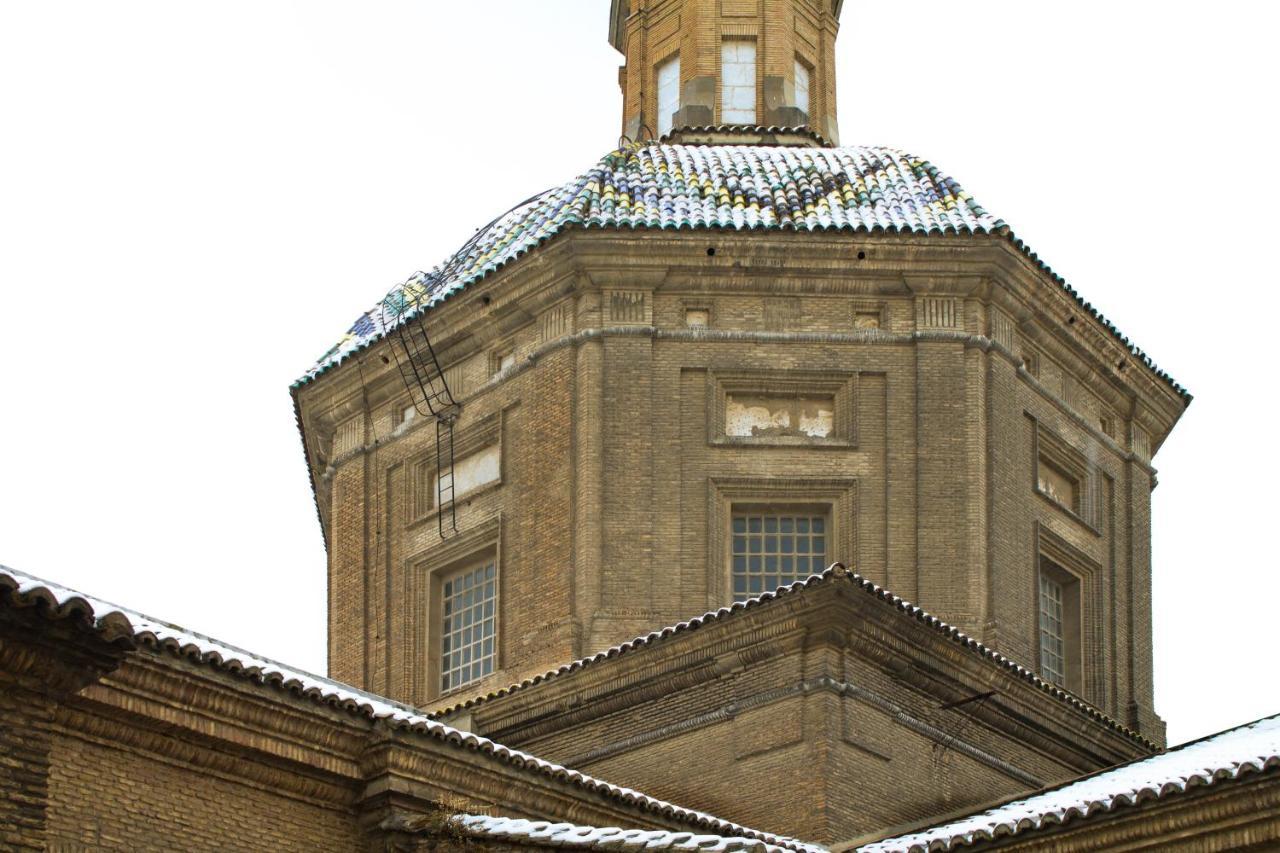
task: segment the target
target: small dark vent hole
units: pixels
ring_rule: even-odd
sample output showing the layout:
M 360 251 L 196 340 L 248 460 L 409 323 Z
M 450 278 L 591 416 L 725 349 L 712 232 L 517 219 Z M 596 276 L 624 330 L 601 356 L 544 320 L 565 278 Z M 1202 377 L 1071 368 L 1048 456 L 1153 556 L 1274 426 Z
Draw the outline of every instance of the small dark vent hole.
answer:
M 1076 321 L 1076 317 L 1072 316 L 1068 318 L 1068 324 L 1070 325 L 1074 325 Z
M 710 257 L 715 256 L 717 250 L 713 247 L 708 247 L 706 250 L 706 254 Z
M 390 360 L 387 356 L 383 355 L 385 356 L 381 356 L 381 360 L 384 365 L 389 364 Z
M 487 305 L 491 304 L 492 299 L 490 295 L 485 295 L 481 297 L 482 304 Z
M 866 260 L 866 255 L 865 251 L 857 251 L 857 260 Z

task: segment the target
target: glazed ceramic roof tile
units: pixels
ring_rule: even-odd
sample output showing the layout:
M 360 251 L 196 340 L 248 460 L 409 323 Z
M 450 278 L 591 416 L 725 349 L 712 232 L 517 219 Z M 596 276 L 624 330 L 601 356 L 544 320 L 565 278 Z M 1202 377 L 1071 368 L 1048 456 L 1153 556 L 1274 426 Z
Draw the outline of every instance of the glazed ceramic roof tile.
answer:
M 455 815 L 450 821 L 468 836 L 531 846 L 586 850 L 700 851 L 704 853 L 734 853 L 738 851 L 754 853 L 780 853 L 785 849 L 756 839 L 664 831 L 581 826 L 575 824 L 479 815 Z M 810 844 L 809 849 L 816 851 L 823 849 Z
M 942 620 L 838 563 L 822 572 L 796 582 L 636 638 L 485 695 L 473 698 L 434 713 L 433 717 L 446 717 L 488 701 L 664 640 L 673 635 L 691 631 L 781 598 L 834 582 L 847 582 L 898 610 L 1058 699 L 1082 711 L 1149 750 L 1156 750 L 1156 744 L 1069 692 L 1041 678 L 1034 672 L 993 650 Z
M 0 565 L 0 603 L 21 608 L 38 608 L 47 619 L 72 621 L 112 642 L 125 642 L 150 647 L 318 702 L 437 739 L 457 747 L 482 752 L 514 766 L 573 785 L 718 834 L 755 838 L 791 850 L 814 851 L 811 845 L 744 827 L 708 814 L 675 805 L 627 788 L 617 786 L 438 722 L 408 706 L 317 675 L 298 670 L 225 643 L 25 573 Z
M 435 306 L 569 228 L 702 230 L 706 229 L 880 232 L 922 234 L 999 234 L 1007 237 L 1140 359 L 1189 400 L 1191 396 L 1169 378 L 1009 231 L 1004 222 L 988 213 L 953 179 L 927 161 L 894 148 L 867 146 L 820 148 L 783 146 L 648 144 L 622 148 L 608 154 L 583 175 L 523 202 L 477 232 L 456 254 L 430 272 L 416 273 L 354 322 L 346 334 L 294 385 L 302 385 L 383 336 L 390 329 Z
M 859 853 L 912 853 L 948 850 L 1078 820 L 1204 786 L 1210 786 L 1258 772 L 1280 767 L 1280 714 L 1182 745 L 1157 755 L 1120 765 L 1029 796 L 1013 800 L 969 817 L 858 847 Z

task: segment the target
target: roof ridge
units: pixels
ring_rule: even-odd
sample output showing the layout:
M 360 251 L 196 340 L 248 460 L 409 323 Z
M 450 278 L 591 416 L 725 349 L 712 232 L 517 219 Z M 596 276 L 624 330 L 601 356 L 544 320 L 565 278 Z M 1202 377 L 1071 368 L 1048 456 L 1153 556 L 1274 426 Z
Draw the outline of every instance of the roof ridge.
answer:
M 1159 749 L 1158 745 L 1073 693 L 1043 679 L 1033 671 L 989 647 L 929 612 L 868 579 L 837 561 L 822 572 L 753 597 L 647 633 L 494 691 L 433 712 L 432 718 L 445 717 L 530 687 L 556 677 L 581 670 L 591 665 L 664 640 L 675 634 L 695 629 L 790 594 L 795 594 L 841 577 L 919 621 L 1060 700 L 1086 713 L 1121 734 L 1151 750 Z

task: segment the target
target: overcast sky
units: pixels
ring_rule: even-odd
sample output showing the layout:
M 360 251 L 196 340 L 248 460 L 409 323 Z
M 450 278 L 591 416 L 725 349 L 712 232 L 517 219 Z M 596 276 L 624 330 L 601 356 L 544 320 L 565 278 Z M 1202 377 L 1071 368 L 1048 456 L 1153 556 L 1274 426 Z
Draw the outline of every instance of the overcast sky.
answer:
M 317 672 L 325 670 L 325 556 L 287 386 L 393 283 L 442 260 L 476 228 L 520 199 L 581 173 L 616 143 L 620 127 L 619 56 L 607 43 L 608 0 L 422 2 L 44 0 L 0 3 L 0 563 L 65 583 Z M 839 54 L 839 121 L 844 142 L 894 145 L 926 157 L 957 179 L 1197 397 L 1156 460 L 1160 484 L 1154 495 L 1156 702 L 1174 743 L 1280 710 L 1276 652 L 1280 567 L 1277 557 L 1275 320 L 1280 314 L 1274 235 L 1277 4 L 1019 0 L 878 2 L 846 0 Z

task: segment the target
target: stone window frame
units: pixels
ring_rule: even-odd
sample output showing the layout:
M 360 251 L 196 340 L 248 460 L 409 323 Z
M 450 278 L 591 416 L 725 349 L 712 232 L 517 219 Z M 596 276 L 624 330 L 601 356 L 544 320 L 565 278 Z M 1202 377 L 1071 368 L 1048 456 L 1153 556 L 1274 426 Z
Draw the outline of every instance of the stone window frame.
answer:
M 709 479 L 707 592 L 709 609 L 733 604 L 731 547 L 732 519 L 736 507 L 790 511 L 797 510 L 810 511 L 814 508 L 825 509 L 828 521 L 828 563 L 839 561 L 851 569 L 855 567 L 857 548 L 857 478 L 803 478 L 713 477 Z
M 740 447 L 819 447 L 843 449 L 857 449 L 857 427 L 856 418 L 858 373 L 772 370 L 746 371 L 725 371 L 713 370 L 707 372 L 707 410 L 708 414 L 707 439 L 709 445 Z M 831 396 L 833 403 L 833 427 L 831 435 L 823 437 L 787 436 L 730 436 L 726 434 L 727 399 L 733 393 L 770 397 Z
M 1101 704 L 1105 665 L 1093 666 L 1102 654 L 1101 616 L 1103 612 L 1102 565 L 1041 523 L 1036 522 L 1034 562 L 1031 578 L 1036 672 L 1040 672 L 1041 652 L 1039 610 L 1041 573 L 1047 570 L 1058 583 L 1076 588 L 1064 591 L 1075 599 L 1070 604 L 1076 612 L 1070 617 L 1075 632 L 1068 632 L 1067 661 L 1067 684 L 1057 685 L 1095 704 Z
M 446 692 L 440 689 L 440 664 L 439 653 L 442 643 L 442 585 L 445 577 L 488 560 L 494 561 L 497 583 L 495 609 L 494 660 L 493 671 L 487 678 L 500 674 L 504 664 L 503 641 L 503 572 L 502 516 L 497 514 L 476 527 L 442 542 L 437 542 L 407 561 L 409 615 L 408 627 L 414 647 L 422 657 L 407 661 L 410 690 L 416 704 L 421 706 L 470 689 L 480 682 L 475 681 Z
M 438 511 L 434 482 L 437 472 L 436 448 L 433 437 L 428 440 L 428 446 L 406 462 L 406 470 L 408 475 L 406 528 L 413 528 L 434 519 Z M 497 447 L 499 459 L 499 477 L 466 494 L 465 498 L 469 501 L 502 486 L 506 479 L 506 456 L 502 441 L 501 414 L 493 414 L 464 429 L 454 429 L 454 458 L 455 462 L 493 446 Z
M 1096 466 L 1089 463 L 1084 455 L 1034 417 L 1029 415 L 1033 423 L 1032 474 L 1032 488 L 1045 502 L 1084 526 L 1095 535 L 1101 535 L 1097 523 L 1099 501 L 1098 497 L 1100 474 Z M 1047 493 L 1040 486 L 1040 466 L 1046 464 L 1077 483 L 1076 506 L 1068 506 Z

